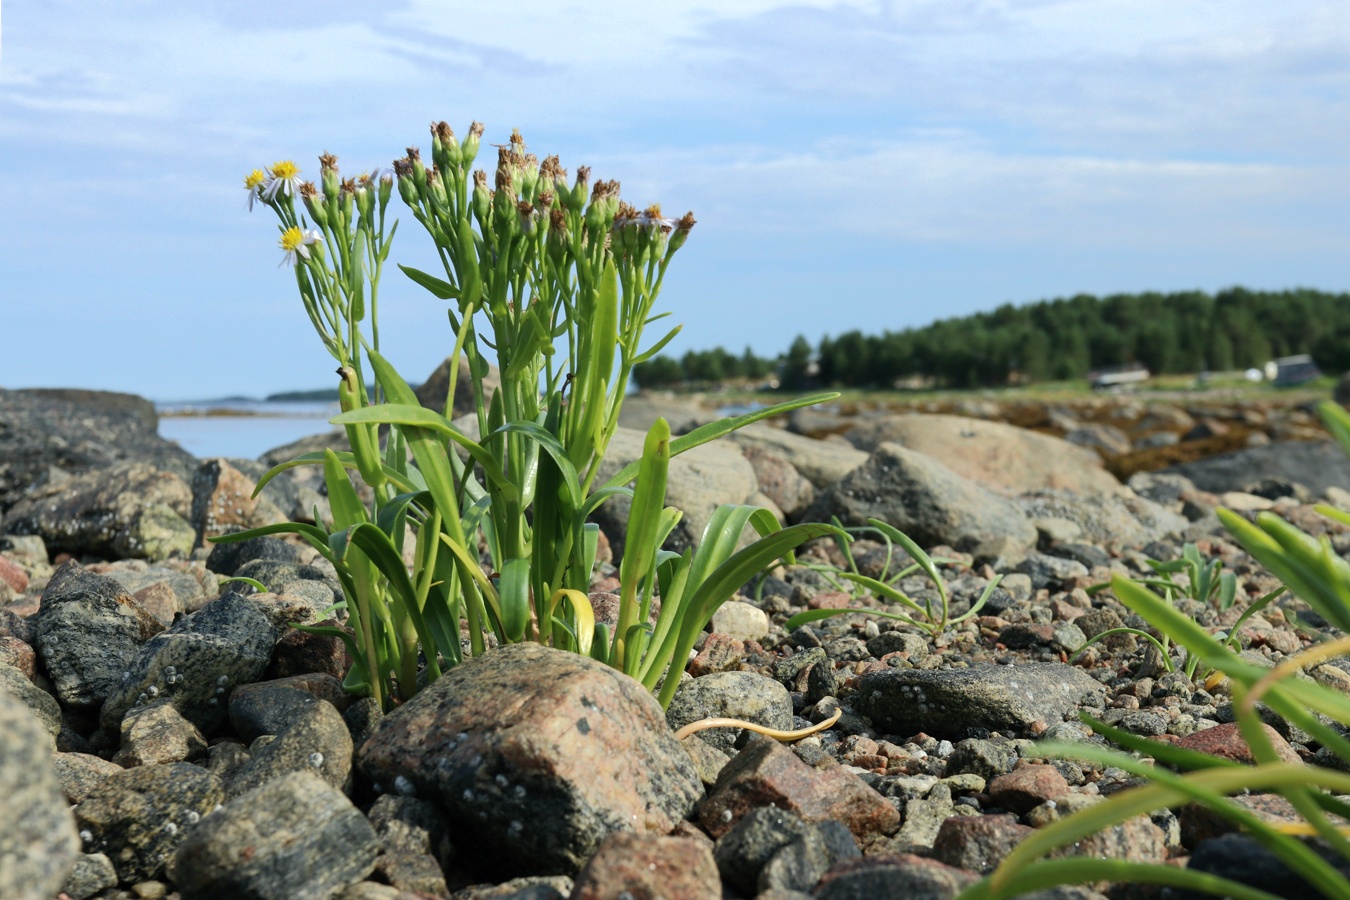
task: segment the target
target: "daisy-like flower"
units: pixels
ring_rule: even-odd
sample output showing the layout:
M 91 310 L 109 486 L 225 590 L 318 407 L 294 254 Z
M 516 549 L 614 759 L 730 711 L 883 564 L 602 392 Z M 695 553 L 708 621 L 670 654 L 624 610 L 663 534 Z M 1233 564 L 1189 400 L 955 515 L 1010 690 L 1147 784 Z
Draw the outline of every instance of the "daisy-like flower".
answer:
M 279 246 L 285 253 L 282 261 L 278 266 L 285 265 L 295 266 L 297 259 L 297 255 L 308 260 L 309 254 L 308 245 L 316 243 L 321 237 L 321 233 L 313 229 L 303 230 L 297 226 L 291 226 L 283 231 L 279 240 Z
M 293 161 L 283 160 L 275 163 L 267 169 L 268 180 L 262 189 L 261 196 L 271 202 L 279 191 L 293 195 L 301 183 L 300 171 Z
M 251 212 L 255 201 L 260 198 L 260 190 L 266 181 L 266 176 L 262 169 L 255 169 L 244 178 L 244 186 L 248 194 L 247 208 Z

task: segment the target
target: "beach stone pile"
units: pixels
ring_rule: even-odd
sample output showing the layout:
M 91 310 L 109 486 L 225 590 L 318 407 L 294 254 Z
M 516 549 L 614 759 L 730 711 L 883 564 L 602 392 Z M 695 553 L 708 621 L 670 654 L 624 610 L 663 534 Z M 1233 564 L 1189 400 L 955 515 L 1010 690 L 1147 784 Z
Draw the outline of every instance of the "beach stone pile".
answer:
M 461 665 L 388 712 L 342 688 L 349 660 L 340 639 L 297 631 L 293 625 L 343 624 L 341 583 L 310 547 L 273 537 L 211 546 L 206 536 L 293 513 L 281 494 L 238 514 L 262 463 L 194 460 L 178 472 L 152 454 L 35 465 L 11 477 L 0 542 L 0 898 L 518 898 L 950 898 L 988 873 L 1028 834 L 1136 782 L 1125 771 L 1040 755 L 1037 741 L 1101 742 L 1078 718 L 1082 712 L 1139 736 L 1248 762 L 1226 685 L 1190 677 L 1132 634 L 1092 640 L 1112 628 L 1145 626 L 1106 591 L 1087 591 L 1117 573 L 1140 578 L 1191 543 L 1239 577 L 1232 609 L 1179 599 L 1176 606 L 1209 631 L 1229 631 L 1248 604 L 1278 585 L 1220 529 L 1213 509 L 1269 510 L 1350 552 L 1350 533 L 1311 510 L 1315 501 L 1349 507 L 1350 493 L 1297 468 L 1259 472 L 1239 461 L 1115 480 L 1093 450 L 999 421 L 906 413 L 873 418 L 821 439 L 770 425 L 753 425 L 672 476 L 672 489 L 693 506 L 762 498 L 788 522 L 837 516 L 848 525 L 879 517 L 912 535 L 934 555 L 956 620 L 998 579 L 981 610 L 932 631 L 873 614 L 895 608 L 869 595 L 849 596 L 830 572 L 851 565 L 831 541 L 818 541 L 729 600 L 700 639 L 667 712 L 635 681 L 590 659 L 532 644 L 499 647 Z M 1280 883 L 1279 862 L 1244 852 L 1231 825 L 1188 807 L 1130 819 L 1067 850 L 1080 855 L 1216 867 L 1241 857 L 1253 883 Z M 1302 602 L 1287 597 L 1248 619 L 1238 634 L 1245 659 L 1273 666 L 1330 631 Z M 107 534 L 146 534 L 115 488 L 119 471 L 140 466 L 166 492 L 143 494 L 184 522 L 181 541 L 161 554 Z M 111 524 L 86 541 L 69 522 L 41 524 L 31 511 L 64 503 L 87 474 Z M 681 725 L 717 715 L 791 731 L 838 715 L 834 727 L 788 744 L 733 726 L 674 737 Z M 893 576 L 908 560 L 870 534 L 851 545 L 852 564 L 869 577 Z M 1266 723 L 1279 752 L 1290 762 L 1326 759 L 1315 738 L 1271 712 Z M 1306 676 L 1350 694 L 1350 660 L 1337 657 Z M 938 599 L 931 581 L 911 573 L 896 585 L 919 603 Z M 1250 796 L 1251 809 L 1275 820 L 1297 817 L 1279 798 Z M 1132 896 L 1123 885 L 1049 891 L 1044 897 Z M 787 630 L 795 612 L 846 607 L 860 610 Z M 616 586 L 612 564 L 600 566 L 594 603 Z M 604 522 L 617 560 L 624 509 Z

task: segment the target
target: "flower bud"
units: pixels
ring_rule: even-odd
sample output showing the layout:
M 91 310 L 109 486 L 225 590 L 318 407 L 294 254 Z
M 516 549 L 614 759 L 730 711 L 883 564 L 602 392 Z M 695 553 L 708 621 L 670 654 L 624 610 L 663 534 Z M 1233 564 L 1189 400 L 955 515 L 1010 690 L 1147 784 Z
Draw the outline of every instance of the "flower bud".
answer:
M 449 170 L 460 165 L 462 156 L 460 145 L 448 123 L 442 121 L 432 125 L 433 158 L 437 166 L 444 170 Z
M 472 202 L 472 207 L 475 218 L 482 224 L 486 223 L 491 205 L 492 195 L 487 186 L 487 176 L 484 170 L 479 169 L 474 172 L 474 188 Z
M 383 213 L 389 201 L 392 192 L 394 181 L 394 176 L 386 170 L 381 175 L 379 179 L 378 194 L 380 212 Z
M 299 193 L 312 221 L 321 228 L 327 225 L 328 219 L 324 195 L 319 194 L 313 182 L 303 182 L 299 189 Z
M 685 214 L 676 224 L 673 232 L 670 236 L 667 249 L 667 255 L 672 255 L 684 244 L 692 227 L 697 223 L 691 210 Z
M 338 160 L 336 156 L 326 152 L 319 157 L 321 169 L 321 181 L 324 195 L 335 196 L 339 188 Z
M 467 137 L 461 146 L 462 158 L 462 163 L 466 168 L 471 165 L 476 157 L 480 143 L 480 139 L 484 131 L 484 124 L 475 121 L 470 126 Z

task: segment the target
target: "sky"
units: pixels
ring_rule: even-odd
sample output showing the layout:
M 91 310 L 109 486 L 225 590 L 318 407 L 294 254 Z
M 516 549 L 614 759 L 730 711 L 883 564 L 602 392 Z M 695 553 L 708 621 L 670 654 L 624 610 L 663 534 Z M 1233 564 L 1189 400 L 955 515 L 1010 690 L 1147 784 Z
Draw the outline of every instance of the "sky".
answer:
M 484 142 L 502 142 L 519 127 L 532 151 L 622 182 L 624 198 L 640 208 L 658 200 L 669 215 L 692 209 L 699 223 L 672 266 L 657 306 L 685 325 L 670 352 L 721 346 L 773 356 L 795 337 L 902 329 L 957 315 L 1066 295 L 1226 288 L 1350 290 L 1350 4 L 1304 0 L 905 0 L 893 2 L 710 0 L 665 3 L 292 0 L 286 4 L 200 0 L 7 0 L 0 16 L 0 387 L 81 386 L 181 400 L 329 386 L 332 366 L 302 309 L 269 210 L 246 211 L 242 178 L 253 168 L 292 158 L 313 177 L 321 151 L 336 153 L 346 174 L 388 165 L 411 144 L 430 150 L 428 124 L 444 118 L 462 135 L 474 119 L 487 124 Z M 381 284 L 381 332 L 386 355 L 415 383 L 453 347 L 444 305 L 394 271 Z M 430 238 L 394 199 L 402 221 L 391 259 L 430 270 L 436 266 Z

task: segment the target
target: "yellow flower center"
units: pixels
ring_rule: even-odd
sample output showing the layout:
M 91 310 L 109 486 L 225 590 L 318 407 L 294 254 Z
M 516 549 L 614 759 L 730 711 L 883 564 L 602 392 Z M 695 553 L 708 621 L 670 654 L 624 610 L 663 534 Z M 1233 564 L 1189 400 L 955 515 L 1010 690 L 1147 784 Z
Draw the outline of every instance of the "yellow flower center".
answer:
M 244 186 L 246 190 L 252 191 L 265 182 L 266 176 L 264 172 L 260 169 L 255 169 L 244 178 Z
M 305 242 L 305 236 L 302 230 L 296 226 L 291 226 L 282 233 L 279 243 L 281 249 L 289 253 L 293 252 Z
M 270 172 L 272 177 L 283 180 L 288 180 L 298 176 L 300 171 L 293 161 L 287 160 L 275 162 L 270 168 Z

